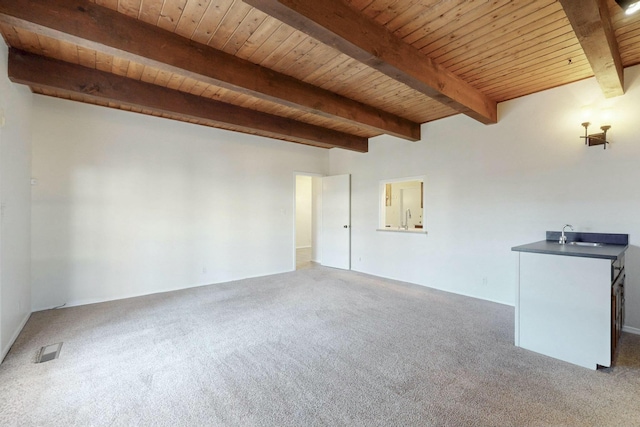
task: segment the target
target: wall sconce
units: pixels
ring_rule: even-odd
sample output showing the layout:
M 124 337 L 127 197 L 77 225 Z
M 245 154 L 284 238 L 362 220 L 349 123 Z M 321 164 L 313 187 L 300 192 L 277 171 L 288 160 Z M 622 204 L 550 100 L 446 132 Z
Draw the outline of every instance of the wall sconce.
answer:
M 592 124 L 588 122 L 584 122 L 581 124 L 585 129 L 585 135 L 580 137 L 585 139 L 585 144 L 589 146 L 603 145 L 606 151 L 606 146 L 609 142 L 606 139 L 606 132 L 612 127 L 609 125 L 604 125 L 599 128 L 603 131 L 599 133 L 588 135 L 588 127 Z

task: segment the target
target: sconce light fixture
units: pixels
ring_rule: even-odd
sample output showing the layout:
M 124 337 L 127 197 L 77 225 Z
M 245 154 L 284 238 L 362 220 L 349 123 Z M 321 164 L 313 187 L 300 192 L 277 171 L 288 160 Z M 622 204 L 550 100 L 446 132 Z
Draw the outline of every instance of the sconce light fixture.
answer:
M 606 132 L 612 127 L 609 125 L 604 125 L 599 128 L 603 131 L 600 133 L 592 134 L 588 135 L 588 127 L 592 124 L 588 122 L 584 122 L 581 124 L 585 129 L 585 135 L 580 137 L 585 139 L 585 145 L 592 146 L 599 145 L 603 145 L 606 151 L 606 146 L 609 142 L 606 139 Z
M 626 15 L 630 15 L 640 10 L 640 1 L 636 0 L 615 0 L 618 5 L 624 10 Z

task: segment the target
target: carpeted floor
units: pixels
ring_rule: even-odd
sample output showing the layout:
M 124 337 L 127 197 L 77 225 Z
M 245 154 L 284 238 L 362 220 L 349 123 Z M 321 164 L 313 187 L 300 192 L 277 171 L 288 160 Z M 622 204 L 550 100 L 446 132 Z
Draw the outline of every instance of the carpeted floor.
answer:
M 34 313 L 0 369 L 0 425 L 5 426 L 389 426 L 521 426 L 563 425 L 580 426 L 640 426 L 640 336 L 624 334 L 617 366 L 606 372 L 590 371 L 513 346 L 513 308 L 417 286 L 346 271 L 316 267 L 278 275 L 106 303 Z M 41 346 L 64 341 L 59 359 L 39 364 L 33 363 Z

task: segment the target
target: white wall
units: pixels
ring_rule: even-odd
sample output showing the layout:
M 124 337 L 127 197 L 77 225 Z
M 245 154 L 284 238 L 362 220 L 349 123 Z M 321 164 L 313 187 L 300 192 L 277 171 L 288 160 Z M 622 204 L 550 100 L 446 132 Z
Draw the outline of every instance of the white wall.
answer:
M 312 192 L 313 196 L 312 209 L 312 249 L 311 260 L 317 263 L 321 263 L 322 231 L 322 178 L 317 176 L 312 176 Z
M 371 141 L 369 154 L 358 154 L 336 149 L 330 152 L 331 174 L 352 173 L 352 269 L 359 271 L 402 280 L 509 304 L 514 304 L 514 274 L 512 246 L 545 239 L 545 230 L 558 230 L 566 223 L 572 223 L 577 231 L 629 233 L 631 246 L 627 254 L 627 326 L 640 329 L 640 122 L 640 65 L 625 71 L 627 94 L 605 101 L 594 78 L 503 103 L 499 107 L 500 123 L 488 127 L 461 115 L 423 125 L 422 141 L 414 143 L 388 137 L 379 137 Z M 428 235 L 375 232 L 378 222 L 378 180 L 425 175 L 424 222 Z M 615 115 L 608 136 L 612 143 L 605 152 L 602 146 L 587 148 L 579 137 L 583 132 L 580 107 L 590 104 L 613 106 Z M 596 122 L 593 131 L 603 123 Z
M 558 229 L 567 222 L 584 231 L 630 233 L 631 245 L 627 258 L 627 326 L 640 329 L 640 197 L 636 188 L 640 178 L 640 121 L 640 66 L 625 70 L 627 95 L 604 101 L 594 78 L 500 104 L 500 124 L 486 127 L 462 115 L 423 125 L 423 140 L 417 144 L 386 136 L 372 139 L 368 155 L 340 150 L 322 150 L 38 96 L 34 97 L 33 175 L 39 182 L 33 189 L 33 226 L 32 273 L 34 311 L 62 304 L 80 304 L 291 270 L 293 170 L 352 175 L 352 269 L 390 277 L 513 305 L 514 275 L 512 246 L 543 239 L 545 230 Z M 377 232 L 379 180 L 426 175 L 424 224 L 428 235 Z M 586 148 L 578 137 L 582 134 L 580 108 L 589 103 L 614 105 L 616 113 L 609 135 L 612 146 Z M 13 300 L 5 300 L 3 293 L 1 318 Z M 1 137 L 5 143 L 8 126 Z
M 0 127 L 0 350 L 0 362 L 4 357 L 30 315 L 31 307 L 30 269 L 30 201 L 31 109 L 32 95 L 26 87 L 11 84 L 7 76 L 7 46 L 0 42 L 0 107 L 4 112 L 6 123 L 4 127 Z
M 38 181 L 33 188 L 33 310 L 39 310 L 63 304 L 74 305 L 290 271 L 294 263 L 292 250 L 294 214 L 291 201 L 294 194 L 293 171 L 300 170 L 324 174 L 328 168 L 327 150 L 219 130 L 40 96 L 34 96 L 33 175 Z
M 312 176 L 296 175 L 296 248 L 310 248 L 312 245 L 312 233 L 313 195 Z

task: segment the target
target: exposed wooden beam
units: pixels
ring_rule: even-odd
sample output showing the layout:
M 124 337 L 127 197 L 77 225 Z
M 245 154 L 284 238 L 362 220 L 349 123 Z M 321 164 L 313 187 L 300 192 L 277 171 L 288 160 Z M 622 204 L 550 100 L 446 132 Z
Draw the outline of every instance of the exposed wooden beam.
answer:
M 609 11 L 606 0 L 559 0 L 569 20 L 587 58 L 595 76 L 606 98 L 624 95 L 624 82 L 622 61 L 614 31 L 612 25 Z
M 69 94 L 78 94 L 93 100 L 107 101 L 122 105 L 144 109 L 175 116 L 185 120 L 195 119 L 208 125 L 229 127 L 235 130 L 326 148 L 337 147 L 360 152 L 368 152 L 368 140 L 364 138 L 284 118 L 255 111 L 151 84 L 18 50 L 12 48 L 9 53 L 8 72 L 11 81 L 40 88 L 51 89 Z
M 363 128 L 375 133 L 384 133 L 413 141 L 420 140 L 420 125 L 414 122 L 322 89 L 202 44 L 196 43 L 178 35 L 85 0 L 0 0 L 0 21 L 81 46 L 153 67 L 163 71 L 174 73 L 262 99 L 299 109 Z
M 458 111 L 486 124 L 497 123 L 497 107 L 496 102 L 428 57 L 393 34 L 385 28 L 351 7 L 344 0 L 242 0 L 277 19 L 309 35 L 351 57 Z

